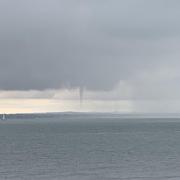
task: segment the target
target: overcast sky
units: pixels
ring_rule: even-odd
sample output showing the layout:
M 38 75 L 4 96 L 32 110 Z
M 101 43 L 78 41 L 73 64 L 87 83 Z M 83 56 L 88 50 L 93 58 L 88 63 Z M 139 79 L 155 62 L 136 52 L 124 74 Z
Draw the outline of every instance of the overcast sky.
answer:
M 64 110 L 83 110 L 75 102 L 79 99 L 78 89 L 83 89 L 85 103 L 83 109 L 90 111 L 119 111 L 119 109 L 127 111 L 143 111 L 148 112 L 155 111 L 173 111 L 180 112 L 179 104 L 180 96 L 180 12 L 180 0 L 153 0 L 149 1 L 143 0 L 55 0 L 0 0 L 0 98 L 8 101 L 13 98 L 17 101 L 23 98 L 36 100 L 41 99 L 55 100 L 61 104 L 61 111 L 64 102 L 66 105 Z M 58 111 L 58 106 L 51 109 Z M 72 106 L 71 100 L 74 103 L 73 108 L 67 108 Z M 91 104 L 92 100 L 97 105 Z M 4 108 L 2 103 L 0 109 Z M 43 111 L 48 111 L 48 107 Z

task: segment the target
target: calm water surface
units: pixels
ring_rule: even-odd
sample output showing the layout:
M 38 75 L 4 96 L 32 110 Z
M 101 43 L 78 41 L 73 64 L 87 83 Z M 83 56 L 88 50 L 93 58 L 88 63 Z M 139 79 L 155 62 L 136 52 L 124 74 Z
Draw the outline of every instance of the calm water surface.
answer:
M 44 120 L 40 119 L 32 120 L 9 120 L 5 122 L 0 122 L 0 180 L 6 179 L 19 180 L 96 180 L 167 180 L 180 180 L 180 122 L 171 122 L 171 120 L 164 122 L 129 120 L 115 120 L 111 119 L 105 120 L 101 119 L 77 120 L 68 120 L 62 121 L 62 119 L 48 119 Z

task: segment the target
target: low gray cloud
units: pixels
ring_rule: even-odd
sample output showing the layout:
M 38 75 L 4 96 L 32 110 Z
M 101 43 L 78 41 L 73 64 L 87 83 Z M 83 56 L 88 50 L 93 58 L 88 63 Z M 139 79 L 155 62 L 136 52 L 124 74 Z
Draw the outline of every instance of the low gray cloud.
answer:
M 161 86 L 156 86 L 157 91 L 151 94 L 143 84 L 147 84 L 153 87 L 155 78 L 152 72 L 167 69 L 170 64 L 172 68 L 180 65 L 179 61 L 180 55 L 179 51 L 180 41 L 180 26 L 179 22 L 180 12 L 179 10 L 180 4 L 179 0 L 154 0 L 150 1 L 136 0 L 116 0 L 112 1 L 96 0 L 50 0 L 34 0 L 30 1 L 26 0 L 9 1 L 5 0 L 0 0 L 0 89 L 5 90 L 38 90 L 83 87 L 90 90 L 111 90 L 122 80 L 128 81 L 134 87 L 134 97 L 141 97 L 140 91 L 144 97 L 158 94 Z M 178 82 L 178 70 L 176 69 L 177 74 L 175 78 L 166 73 L 167 81 L 164 82 L 163 77 L 159 77 L 160 84 L 177 88 L 178 84 L 170 82 Z M 144 75 L 144 72 L 149 72 L 152 76 L 151 80 L 144 78 L 140 82 L 138 78 Z M 171 93 L 170 89 L 167 93 Z

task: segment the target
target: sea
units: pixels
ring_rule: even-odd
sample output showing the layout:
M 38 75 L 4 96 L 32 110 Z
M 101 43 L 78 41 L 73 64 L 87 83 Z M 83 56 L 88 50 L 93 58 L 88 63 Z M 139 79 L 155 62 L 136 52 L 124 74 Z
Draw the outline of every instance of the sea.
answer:
M 8 118 L 4 121 L 0 121 L 0 180 L 180 180 L 180 119 L 168 117 L 161 118 L 149 117 L 128 117 L 105 115 L 100 116 L 96 115 L 67 114 L 65 115 L 59 115 L 45 118 L 40 116 L 36 118 Z

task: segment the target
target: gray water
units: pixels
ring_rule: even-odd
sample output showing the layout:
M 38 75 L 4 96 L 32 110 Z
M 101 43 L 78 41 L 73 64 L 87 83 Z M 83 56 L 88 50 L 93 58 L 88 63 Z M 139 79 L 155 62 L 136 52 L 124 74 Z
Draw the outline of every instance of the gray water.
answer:
M 164 121 L 138 120 L 104 119 L 87 119 L 83 121 L 83 118 L 74 120 L 73 117 L 71 120 L 67 119 L 58 119 L 8 120 L 4 122 L 0 122 L 0 180 L 6 179 L 19 180 L 108 180 L 167 180 L 173 180 L 180 179 L 180 122 L 171 121 L 171 119 Z

